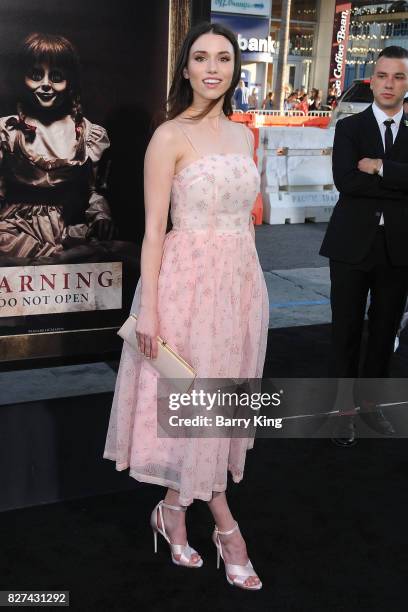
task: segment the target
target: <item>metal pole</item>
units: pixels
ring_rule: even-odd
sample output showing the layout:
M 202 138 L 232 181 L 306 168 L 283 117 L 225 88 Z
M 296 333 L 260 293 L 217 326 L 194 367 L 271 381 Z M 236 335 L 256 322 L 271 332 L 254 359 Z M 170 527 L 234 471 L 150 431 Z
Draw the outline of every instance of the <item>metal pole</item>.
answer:
M 277 110 L 283 111 L 284 105 L 284 98 L 285 94 L 284 89 L 284 80 L 286 73 L 288 49 L 289 47 L 289 30 L 291 6 L 291 0 L 282 0 L 282 4 L 281 27 L 279 31 L 279 51 L 277 65 L 277 71 L 274 101 L 274 108 Z

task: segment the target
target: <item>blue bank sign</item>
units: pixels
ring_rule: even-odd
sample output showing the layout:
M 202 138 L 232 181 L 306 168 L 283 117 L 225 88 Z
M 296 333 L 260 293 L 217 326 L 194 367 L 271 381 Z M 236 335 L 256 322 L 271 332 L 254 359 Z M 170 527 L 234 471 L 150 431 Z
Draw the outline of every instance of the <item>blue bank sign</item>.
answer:
M 269 19 L 254 17 L 245 17 L 234 15 L 227 15 L 218 13 L 211 13 L 211 22 L 217 22 L 231 29 L 237 36 L 238 43 L 242 53 L 242 59 L 245 61 L 258 61 L 265 62 L 272 61 L 273 57 L 277 50 L 276 43 L 269 34 Z

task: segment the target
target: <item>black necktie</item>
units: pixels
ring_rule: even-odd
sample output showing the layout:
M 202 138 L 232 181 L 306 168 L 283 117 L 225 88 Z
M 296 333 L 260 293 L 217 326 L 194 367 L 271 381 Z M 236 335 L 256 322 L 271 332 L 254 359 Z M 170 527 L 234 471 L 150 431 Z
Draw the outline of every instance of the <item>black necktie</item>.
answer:
M 394 119 L 384 120 L 384 125 L 386 126 L 385 135 L 385 155 L 388 156 L 393 145 L 393 135 L 392 131 L 391 126 L 394 122 Z

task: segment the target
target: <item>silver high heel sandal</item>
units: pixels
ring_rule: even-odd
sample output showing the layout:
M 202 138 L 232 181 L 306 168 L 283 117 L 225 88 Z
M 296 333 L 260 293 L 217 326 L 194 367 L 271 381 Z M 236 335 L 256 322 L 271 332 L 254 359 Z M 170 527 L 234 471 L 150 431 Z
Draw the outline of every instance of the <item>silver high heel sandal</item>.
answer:
M 186 508 L 184 507 L 170 505 L 161 500 L 152 511 L 150 523 L 153 531 L 154 539 L 154 552 L 157 553 L 157 534 L 160 533 L 165 539 L 169 545 L 171 550 L 171 557 L 174 564 L 187 567 L 196 568 L 203 566 L 203 560 L 201 559 L 195 563 L 191 562 L 191 558 L 193 554 L 199 554 L 187 543 L 186 545 L 172 544 L 166 532 L 165 527 L 162 510 L 162 506 L 169 509 L 186 512 Z M 159 513 L 162 528 L 158 526 L 157 513 Z M 180 555 L 180 559 L 178 561 L 174 555 Z
M 224 532 L 220 531 L 216 525 L 213 534 L 212 538 L 217 550 L 217 570 L 220 566 L 220 556 L 224 562 L 226 577 L 229 584 L 248 590 L 258 590 L 262 588 L 262 583 L 260 582 L 257 584 L 249 586 L 245 584 L 246 579 L 251 576 L 259 578 L 253 568 L 251 561 L 249 560 L 245 566 L 226 563 L 223 556 L 222 545 L 219 537 L 220 535 L 225 536 L 233 533 L 240 528 L 239 527 L 237 522 L 231 530 Z M 229 574 L 235 576 L 233 580 L 229 578 Z

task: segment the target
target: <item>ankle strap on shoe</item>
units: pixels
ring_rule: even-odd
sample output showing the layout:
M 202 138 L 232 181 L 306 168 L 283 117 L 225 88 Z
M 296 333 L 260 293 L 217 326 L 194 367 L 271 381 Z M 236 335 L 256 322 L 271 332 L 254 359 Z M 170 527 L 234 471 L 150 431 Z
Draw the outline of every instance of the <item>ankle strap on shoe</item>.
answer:
M 187 508 L 188 507 L 176 506 L 175 506 L 168 504 L 163 501 L 161 503 L 162 506 L 173 510 L 186 512 Z
M 219 535 L 229 535 L 235 532 L 239 527 L 237 522 L 235 522 L 235 525 L 231 530 L 227 531 L 220 531 L 217 526 L 216 524 L 215 526 L 215 532 Z

